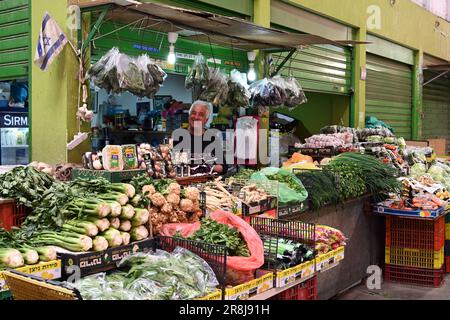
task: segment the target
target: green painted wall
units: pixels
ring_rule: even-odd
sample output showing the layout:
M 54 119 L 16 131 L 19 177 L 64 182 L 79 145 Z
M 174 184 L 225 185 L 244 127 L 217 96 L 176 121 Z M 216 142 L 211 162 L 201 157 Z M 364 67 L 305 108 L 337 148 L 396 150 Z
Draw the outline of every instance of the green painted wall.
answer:
M 349 97 L 329 94 L 306 92 L 308 102 L 292 110 L 288 110 L 287 108 L 271 108 L 271 112 L 279 112 L 293 117 L 301 122 L 296 132 L 299 138 L 304 139 L 314 134 L 319 133 L 320 129 L 331 124 L 339 124 L 347 126 L 349 125 Z
M 77 75 L 78 65 L 75 54 L 67 44 L 64 49 L 47 71 L 43 72 L 34 63 L 31 67 L 32 87 L 31 85 L 32 102 L 31 115 L 32 119 L 31 132 L 33 145 L 31 159 L 53 164 L 73 161 L 80 162 L 81 157 L 80 150 L 86 149 L 86 144 L 72 153 L 66 150 L 66 144 L 78 130 L 75 115 L 77 107 Z M 71 33 L 67 30 L 66 17 L 67 0 L 52 1 L 51 7 L 48 0 L 32 0 L 32 24 L 31 28 L 32 42 L 32 48 L 36 48 L 42 20 L 46 11 L 52 16 L 63 30 L 68 37 Z
M 357 29 L 366 27 L 368 19 L 370 19 L 374 9 L 379 7 L 380 28 L 371 28 L 367 30 L 368 32 L 391 41 L 416 50 L 422 50 L 426 53 L 450 61 L 450 41 L 447 40 L 450 33 L 450 23 L 436 16 L 410 1 L 406 0 L 397 0 L 393 6 L 389 0 L 338 0 L 283 0 L 283 2 L 292 4 L 339 22 L 352 26 Z M 439 31 L 434 30 L 436 21 L 440 22 Z

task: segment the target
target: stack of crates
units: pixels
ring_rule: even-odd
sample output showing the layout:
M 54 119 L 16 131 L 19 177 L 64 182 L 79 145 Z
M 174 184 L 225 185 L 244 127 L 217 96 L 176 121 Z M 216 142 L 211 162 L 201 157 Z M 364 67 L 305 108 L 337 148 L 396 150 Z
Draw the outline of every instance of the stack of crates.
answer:
M 433 221 L 429 220 L 391 216 L 386 216 L 385 277 L 386 281 L 400 282 L 424 286 L 438 287 L 442 285 L 444 278 L 444 268 L 445 228 L 445 217 L 443 216 Z
M 446 215 L 445 220 L 445 263 L 446 273 L 450 273 L 450 213 Z

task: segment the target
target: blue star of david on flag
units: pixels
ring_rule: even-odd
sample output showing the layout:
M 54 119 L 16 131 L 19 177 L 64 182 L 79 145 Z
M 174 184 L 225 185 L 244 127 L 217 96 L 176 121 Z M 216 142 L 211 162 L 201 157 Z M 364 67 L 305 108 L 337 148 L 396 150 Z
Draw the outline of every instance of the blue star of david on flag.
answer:
M 46 13 L 42 22 L 40 33 L 35 55 L 34 62 L 39 66 L 41 70 L 47 70 L 48 67 L 62 51 L 68 40 L 62 30 L 53 18 L 47 13 Z

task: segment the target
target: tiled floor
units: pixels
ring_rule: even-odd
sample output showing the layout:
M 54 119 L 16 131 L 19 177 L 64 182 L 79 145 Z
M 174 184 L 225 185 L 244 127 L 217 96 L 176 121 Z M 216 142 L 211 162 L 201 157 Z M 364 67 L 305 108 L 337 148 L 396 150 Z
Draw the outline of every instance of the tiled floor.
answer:
M 372 290 L 368 289 L 365 282 L 335 297 L 336 300 L 450 300 L 450 275 L 446 275 L 444 284 L 439 288 L 422 287 L 396 283 L 388 282 L 382 283 L 380 290 Z

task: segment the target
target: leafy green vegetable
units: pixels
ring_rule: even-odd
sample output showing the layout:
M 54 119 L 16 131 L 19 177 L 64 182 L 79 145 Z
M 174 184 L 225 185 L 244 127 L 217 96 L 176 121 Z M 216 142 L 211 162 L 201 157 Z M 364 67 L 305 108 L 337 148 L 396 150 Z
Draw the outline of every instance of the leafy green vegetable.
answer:
M 17 204 L 26 206 L 27 207 L 33 207 L 33 202 L 39 202 L 42 198 L 44 193 L 56 182 L 52 177 L 45 173 L 39 171 L 33 167 L 17 167 L 12 170 L 4 174 L 0 175 L 0 197 L 7 198 L 16 198 Z
M 249 257 L 250 253 L 248 247 L 246 243 L 243 239 L 240 232 L 236 229 L 232 228 L 227 225 L 219 223 L 209 218 L 206 218 L 201 221 L 201 225 L 200 229 L 196 231 L 193 235 L 188 238 L 189 239 L 197 241 L 202 241 L 211 244 L 223 245 L 227 247 L 227 251 L 229 256 L 238 256 Z
M 309 198 L 311 200 L 312 208 L 313 210 L 317 210 L 325 205 L 332 204 L 338 204 L 340 199 L 339 193 L 336 187 L 335 181 L 335 177 L 331 171 L 325 170 L 314 170 L 300 173 L 298 176 L 304 185 L 308 192 Z
M 211 292 L 218 284 L 217 279 L 209 265 L 201 258 L 189 251 L 181 248 L 176 248 L 171 254 L 158 250 L 152 254 L 138 253 L 127 257 L 122 260 L 119 266 L 121 270 L 107 275 L 103 273 L 87 277 L 74 284 L 85 300 L 184 300 L 197 298 Z

